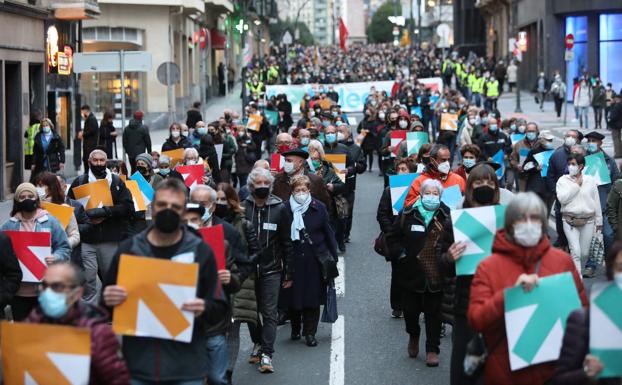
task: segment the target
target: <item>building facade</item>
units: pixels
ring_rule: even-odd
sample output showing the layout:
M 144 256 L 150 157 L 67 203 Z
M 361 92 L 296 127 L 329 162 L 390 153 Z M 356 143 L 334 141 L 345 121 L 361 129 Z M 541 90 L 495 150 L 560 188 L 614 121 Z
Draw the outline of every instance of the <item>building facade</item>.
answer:
M 479 10 L 475 5 L 476 0 L 454 0 L 453 4 L 454 8 L 453 17 L 454 41 L 454 47 L 463 55 L 473 52 L 478 55 L 484 55 L 486 48 L 485 22 Z

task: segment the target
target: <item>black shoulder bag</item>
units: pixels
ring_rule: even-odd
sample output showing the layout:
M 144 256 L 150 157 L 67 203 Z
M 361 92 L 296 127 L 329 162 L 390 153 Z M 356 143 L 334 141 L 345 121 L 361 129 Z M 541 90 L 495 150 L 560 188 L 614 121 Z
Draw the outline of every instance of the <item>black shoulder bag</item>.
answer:
M 328 253 L 320 253 L 314 250 L 314 254 L 320 265 L 322 277 L 325 281 L 329 281 L 335 279 L 339 275 L 337 267 L 337 263 L 333 257 Z M 302 232 L 306 242 L 312 247 L 313 243 L 308 233 L 304 227 L 301 231 Z

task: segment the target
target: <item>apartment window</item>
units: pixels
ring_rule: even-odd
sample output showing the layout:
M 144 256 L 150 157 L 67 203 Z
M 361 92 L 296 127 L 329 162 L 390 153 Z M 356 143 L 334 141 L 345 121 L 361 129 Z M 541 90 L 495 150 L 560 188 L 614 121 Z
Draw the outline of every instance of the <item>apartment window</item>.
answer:
M 612 83 L 613 88 L 617 93 L 622 87 L 622 63 L 619 58 L 622 57 L 622 13 L 618 14 L 601 14 L 599 17 L 599 30 L 600 76 L 604 83 Z

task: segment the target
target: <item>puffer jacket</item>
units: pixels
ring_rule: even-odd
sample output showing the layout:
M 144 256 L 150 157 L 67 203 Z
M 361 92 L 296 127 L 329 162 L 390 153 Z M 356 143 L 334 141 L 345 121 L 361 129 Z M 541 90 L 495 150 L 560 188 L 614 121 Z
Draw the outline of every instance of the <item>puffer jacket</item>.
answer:
M 149 130 L 140 120 L 131 119 L 128 125 L 123 132 L 122 141 L 123 139 L 123 145 L 130 159 L 136 158 L 136 156 L 142 153 L 151 153 L 152 145 Z
M 531 274 L 535 272 L 538 260 L 540 260 L 539 276 L 544 277 L 565 272 L 571 272 L 583 307 L 588 304 L 582 282 L 573 261 L 567 253 L 553 247 L 550 242 L 548 236 L 544 236 L 535 247 L 525 248 L 508 240 L 504 230 L 499 230 L 496 234 L 492 249 L 492 255 L 482 261 L 478 266 L 472 282 L 468 312 L 469 323 L 474 330 L 483 334 L 486 344 L 490 348 L 484 371 L 485 384 L 542 385 L 552 378 L 556 365 L 551 362 L 534 365 L 514 372 L 510 370 L 509 356 L 504 314 L 504 289 L 513 287 L 521 274 Z
M 50 318 L 44 314 L 39 306 L 35 307 L 28 317 L 24 322 L 42 324 L 51 324 L 76 327 L 90 330 L 91 338 L 90 385 L 128 385 L 130 381 L 129 371 L 125 362 L 119 355 L 119 343 L 108 322 L 108 314 L 104 309 L 82 302 L 78 302 L 69 310 L 67 314 L 59 319 Z
M 258 317 L 258 311 L 255 287 L 255 275 L 252 274 L 243 281 L 240 291 L 233 296 L 233 318 L 235 321 L 244 322 L 256 325 Z
M 280 273 L 284 267 L 287 279 L 293 276 L 294 269 L 293 258 L 294 258 L 292 242 L 290 237 L 292 218 L 281 199 L 274 195 L 270 195 L 262 208 L 256 205 L 254 196 L 251 194 L 244 200 L 243 204 L 245 211 L 246 219 L 252 222 L 253 228 L 256 229 L 260 246 L 262 250 L 258 259 L 258 269 L 259 277 L 271 274 Z

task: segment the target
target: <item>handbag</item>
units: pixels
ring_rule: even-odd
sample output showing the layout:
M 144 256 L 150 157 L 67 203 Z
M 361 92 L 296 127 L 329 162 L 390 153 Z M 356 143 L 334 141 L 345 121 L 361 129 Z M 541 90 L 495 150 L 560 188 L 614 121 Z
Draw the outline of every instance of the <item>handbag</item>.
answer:
M 333 279 L 339 276 L 338 268 L 337 267 L 337 263 L 333 257 L 328 253 L 319 253 L 315 250 L 314 253 L 320 265 L 322 277 L 325 282 Z M 308 242 L 310 246 L 313 246 L 313 243 L 307 231 L 303 227 L 302 232 L 306 242 Z
M 321 317 L 321 322 L 326 323 L 334 323 L 338 319 L 337 304 L 337 300 L 336 291 L 334 286 L 334 282 L 331 281 L 327 288 L 326 293 L 326 300 Z
M 563 215 L 563 218 L 570 226 L 575 227 L 580 227 L 591 221 L 593 218 L 593 216 L 589 217 L 576 217 L 568 215 Z
M 390 251 L 387 240 L 387 237 L 385 233 L 381 231 L 379 235 L 375 238 L 373 246 L 375 252 L 380 255 L 384 257 L 388 262 L 390 259 Z
M 589 260 L 595 261 L 598 266 L 602 265 L 604 257 L 604 244 L 603 235 L 601 231 L 596 231 L 593 236 L 591 240 L 589 251 Z
M 348 217 L 349 211 L 349 203 L 346 198 L 340 195 L 333 197 L 335 205 L 337 217 L 340 219 L 344 219 Z

